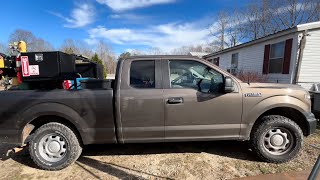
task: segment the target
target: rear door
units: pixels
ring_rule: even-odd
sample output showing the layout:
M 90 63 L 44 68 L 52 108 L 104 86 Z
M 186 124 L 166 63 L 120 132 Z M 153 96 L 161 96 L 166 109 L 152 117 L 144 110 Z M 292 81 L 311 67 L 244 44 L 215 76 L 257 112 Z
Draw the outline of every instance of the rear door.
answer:
M 242 109 L 242 97 L 239 89 L 232 93 L 224 93 L 224 74 L 214 69 L 214 67 L 199 60 L 181 60 L 173 59 L 169 60 L 163 61 L 163 69 L 165 112 L 165 137 L 166 141 L 195 140 L 228 139 L 238 139 L 239 137 Z
M 120 129 L 119 138 L 123 143 L 134 142 L 164 142 L 164 107 L 162 83 L 161 63 L 160 60 L 146 59 L 133 60 L 129 59 L 122 62 L 124 63 L 122 68 L 120 88 L 120 103 L 118 107 L 120 107 L 120 121 L 117 120 L 118 124 L 117 125 Z

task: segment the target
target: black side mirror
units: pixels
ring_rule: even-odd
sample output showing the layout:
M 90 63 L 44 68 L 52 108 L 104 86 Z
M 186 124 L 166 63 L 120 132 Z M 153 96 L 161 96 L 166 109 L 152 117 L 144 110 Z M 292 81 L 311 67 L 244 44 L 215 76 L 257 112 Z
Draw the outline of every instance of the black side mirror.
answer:
M 234 91 L 235 89 L 234 83 L 232 79 L 233 78 L 231 78 L 227 76 L 226 78 L 225 76 L 225 85 L 224 90 L 226 93 L 230 93 Z

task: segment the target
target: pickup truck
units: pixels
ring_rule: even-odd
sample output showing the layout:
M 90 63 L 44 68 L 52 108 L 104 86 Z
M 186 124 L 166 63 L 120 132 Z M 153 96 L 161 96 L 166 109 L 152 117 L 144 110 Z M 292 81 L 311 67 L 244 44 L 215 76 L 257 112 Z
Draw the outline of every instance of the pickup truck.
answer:
M 261 160 L 274 163 L 286 162 L 295 157 L 302 148 L 303 138 L 315 132 L 317 122 L 311 111 L 310 95 L 307 91 L 295 85 L 272 84 L 243 82 L 211 63 L 194 57 L 186 56 L 138 56 L 119 60 L 117 66 L 116 77 L 110 88 L 100 89 L 65 90 L 61 89 L 51 90 L 9 90 L 0 92 L 1 105 L 0 110 L 0 142 L 21 145 L 28 145 L 30 154 L 33 160 L 40 168 L 48 170 L 60 170 L 75 162 L 81 154 L 84 145 L 93 144 L 116 143 L 138 143 L 228 140 L 248 141 L 251 145 L 252 149 Z

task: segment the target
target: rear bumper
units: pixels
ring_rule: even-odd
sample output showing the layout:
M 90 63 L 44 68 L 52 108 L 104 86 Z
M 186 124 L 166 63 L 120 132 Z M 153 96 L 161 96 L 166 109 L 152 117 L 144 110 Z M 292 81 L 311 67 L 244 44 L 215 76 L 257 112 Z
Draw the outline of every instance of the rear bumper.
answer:
M 314 115 L 313 113 L 309 112 L 308 113 L 304 113 L 304 115 L 307 121 L 308 125 L 308 133 L 307 135 L 313 134 L 315 131 L 317 127 L 317 120 Z

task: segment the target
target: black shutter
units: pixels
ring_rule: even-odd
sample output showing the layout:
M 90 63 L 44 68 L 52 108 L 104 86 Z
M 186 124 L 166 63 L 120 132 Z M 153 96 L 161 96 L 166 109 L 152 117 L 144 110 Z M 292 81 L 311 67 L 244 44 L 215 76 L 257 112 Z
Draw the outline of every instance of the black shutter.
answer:
M 220 57 L 217 57 L 216 60 L 216 65 L 219 66 L 219 63 Z
M 264 53 L 263 68 L 263 74 L 268 74 L 269 72 L 269 67 L 270 51 L 270 44 L 266 45 L 265 46 Z
M 283 68 L 282 73 L 285 74 L 289 74 L 290 68 L 291 55 L 292 49 L 292 45 L 293 39 L 290 39 L 286 40 L 285 44 L 284 59 L 283 64 Z

